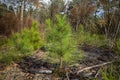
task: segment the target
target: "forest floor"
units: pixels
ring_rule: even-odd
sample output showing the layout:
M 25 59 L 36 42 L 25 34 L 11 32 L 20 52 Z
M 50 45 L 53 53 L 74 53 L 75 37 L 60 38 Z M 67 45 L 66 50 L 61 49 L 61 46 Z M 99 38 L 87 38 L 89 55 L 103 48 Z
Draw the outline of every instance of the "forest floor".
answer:
M 43 60 L 43 59 L 46 55 L 46 53 L 42 51 L 39 51 L 35 52 L 35 54 L 29 57 L 24 58 L 19 62 L 13 63 L 12 65 L 8 66 L 4 69 L 0 66 L 0 80 L 91 80 L 92 78 L 101 77 L 99 72 L 100 70 L 103 66 L 107 66 L 113 62 L 116 58 L 115 52 L 109 49 L 103 49 L 90 46 L 87 45 L 82 47 L 82 49 L 86 52 L 84 53 L 85 57 L 83 60 L 81 60 L 77 63 L 70 65 L 66 66 L 64 70 L 62 71 L 66 73 L 63 73 L 59 74 L 59 78 L 55 73 L 55 70 L 58 66 L 57 62 L 56 64 L 50 63 L 47 61 Z

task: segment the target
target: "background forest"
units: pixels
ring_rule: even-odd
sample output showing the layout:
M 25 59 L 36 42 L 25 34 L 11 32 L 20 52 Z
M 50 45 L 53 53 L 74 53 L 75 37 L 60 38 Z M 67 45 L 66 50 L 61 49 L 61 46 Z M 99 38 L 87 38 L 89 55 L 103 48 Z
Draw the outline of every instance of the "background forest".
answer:
M 0 0 L 0 80 L 9 80 L 8 76 L 9 77 L 8 73 L 3 73 L 6 72 L 6 68 L 12 65 L 20 66 L 24 69 L 26 73 L 35 74 L 33 70 L 31 73 L 28 69 L 31 69 L 29 65 L 36 65 L 37 66 L 44 62 L 48 69 L 51 68 L 50 71 L 48 70 L 40 72 L 45 74 L 53 71 L 52 74 L 56 79 L 47 79 L 50 80 L 82 80 L 120 80 L 120 62 L 119 58 L 120 52 L 120 1 L 118 0 L 52 0 L 48 1 L 44 0 Z M 33 60 L 33 64 L 30 62 L 27 66 L 23 61 L 27 60 L 26 63 L 32 60 L 34 56 L 37 56 L 42 62 L 36 63 L 38 62 Z M 84 71 L 95 68 L 95 73 L 90 75 L 90 71 L 81 76 Z M 24 79 L 27 80 L 47 80 L 43 78 L 35 79 Z M 17 77 L 14 80 L 24 80 Z M 98 60 L 99 55 L 103 58 Z M 85 64 L 84 67 L 80 68 L 82 64 Z M 38 68 L 40 67 L 35 67 L 34 69 Z M 87 54 L 87 59 L 86 57 Z M 52 64 L 52 69 L 51 67 Z M 87 79 L 86 77 L 87 74 Z M 32 55 L 32 59 L 31 58 Z

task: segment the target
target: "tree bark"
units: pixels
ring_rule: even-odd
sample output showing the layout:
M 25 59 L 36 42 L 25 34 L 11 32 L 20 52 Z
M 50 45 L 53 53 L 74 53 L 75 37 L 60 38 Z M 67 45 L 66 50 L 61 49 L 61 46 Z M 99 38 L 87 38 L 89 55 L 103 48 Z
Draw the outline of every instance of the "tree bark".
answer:
M 21 7 L 20 20 L 20 31 L 19 29 L 20 33 L 23 27 L 23 21 L 24 9 L 24 0 L 21 2 Z
M 62 69 L 63 67 L 62 61 L 62 57 L 60 55 L 60 67 L 58 68 Z

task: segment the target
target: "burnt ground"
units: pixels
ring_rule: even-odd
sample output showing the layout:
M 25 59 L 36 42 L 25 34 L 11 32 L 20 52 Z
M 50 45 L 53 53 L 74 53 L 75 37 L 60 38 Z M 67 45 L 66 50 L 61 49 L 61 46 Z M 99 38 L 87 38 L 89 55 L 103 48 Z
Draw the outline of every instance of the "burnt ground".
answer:
M 100 66 L 85 70 L 81 71 L 79 71 L 87 67 L 91 67 L 95 65 L 102 64 L 108 62 L 114 61 L 116 57 L 115 52 L 112 50 L 105 48 L 107 49 L 103 49 L 89 46 L 90 45 L 87 45 L 82 47 L 82 49 L 86 52 L 84 53 L 85 57 L 84 59 L 79 61 L 79 63 L 73 64 L 68 66 L 64 68 L 60 74 L 57 74 L 57 70 L 56 70 L 59 65 L 60 64 L 54 63 L 54 64 L 42 59 L 45 55 L 45 53 L 41 51 L 37 51 L 33 56 L 23 58 L 20 62 L 14 63 L 6 68 L 5 70 L 0 71 L 0 80 L 91 80 L 91 78 L 98 77 L 100 76 L 96 74 L 98 73 L 98 72 L 102 66 Z

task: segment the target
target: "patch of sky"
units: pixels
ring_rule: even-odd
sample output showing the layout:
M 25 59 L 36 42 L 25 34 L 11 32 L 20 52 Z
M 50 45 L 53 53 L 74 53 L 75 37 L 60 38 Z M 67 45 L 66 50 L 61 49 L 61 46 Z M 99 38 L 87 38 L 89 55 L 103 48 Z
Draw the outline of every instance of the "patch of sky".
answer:
M 104 15 L 104 10 L 102 9 L 98 9 L 97 13 L 95 14 L 99 17 L 105 16 Z

